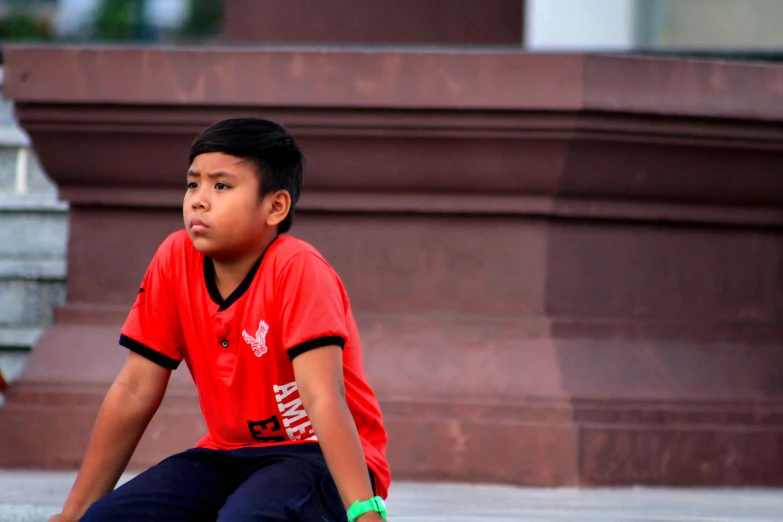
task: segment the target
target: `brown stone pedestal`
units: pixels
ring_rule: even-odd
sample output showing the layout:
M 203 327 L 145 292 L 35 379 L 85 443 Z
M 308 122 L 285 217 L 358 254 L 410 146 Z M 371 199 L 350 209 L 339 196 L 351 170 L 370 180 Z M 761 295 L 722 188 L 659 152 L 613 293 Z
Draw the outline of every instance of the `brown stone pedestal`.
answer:
M 213 121 L 238 114 L 260 115 L 282 122 L 299 138 L 308 158 L 305 191 L 293 232 L 316 245 L 343 275 L 360 322 L 368 376 L 380 396 L 390 436 L 389 455 L 395 478 L 482 480 L 537 485 L 671 484 L 676 485 L 783 484 L 783 128 L 783 67 L 599 56 L 532 55 L 516 52 L 427 52 L 287 50 L 168 50 L 13 47 L 6 50 L 7 89 L 46 169 L 72 206 L 67 304 L 34 350 L 30 364 L 0 412 L 0 466 L 73 467 L 78 464 L 101 397 L 126 355 L 117 344 L 118 330 L 153 251 L 166 234 L 179 227 L 187 148 L 195 133 Z M 139 468 L 194 442 L 203 431 L 192 385 L 182 368 L 132 463 Z

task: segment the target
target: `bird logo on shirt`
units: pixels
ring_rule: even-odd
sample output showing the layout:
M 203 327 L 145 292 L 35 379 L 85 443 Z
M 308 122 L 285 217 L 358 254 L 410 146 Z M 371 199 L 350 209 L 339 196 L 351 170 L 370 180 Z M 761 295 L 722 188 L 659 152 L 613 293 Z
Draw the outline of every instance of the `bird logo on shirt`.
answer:
M 242 334 L 243 338 L 251 347 L 256 357 L 260 357 L 267 352 L 266 337 L 269 327 L 262 319 L 259 323 L 259 327 L 254 338 L 243 329 Z

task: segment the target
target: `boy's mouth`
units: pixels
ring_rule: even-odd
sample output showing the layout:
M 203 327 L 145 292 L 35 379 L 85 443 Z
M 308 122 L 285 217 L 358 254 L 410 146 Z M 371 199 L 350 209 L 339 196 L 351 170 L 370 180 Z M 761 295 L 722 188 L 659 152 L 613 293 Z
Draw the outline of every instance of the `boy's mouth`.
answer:
M 197 216 L 193 216 L 190 220 L 189 225 L 189 229 L 193 232 L 201 232 L 205 231 L 209 228 L 203 220 Z

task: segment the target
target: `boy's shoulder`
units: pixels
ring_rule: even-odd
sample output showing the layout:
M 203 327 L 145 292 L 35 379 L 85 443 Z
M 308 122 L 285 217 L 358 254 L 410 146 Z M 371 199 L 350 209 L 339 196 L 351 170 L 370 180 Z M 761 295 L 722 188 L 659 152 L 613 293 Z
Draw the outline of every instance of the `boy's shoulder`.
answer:
M 281 235 L 276 239 L 269 249 L 268 254 L 273 259 L 275 264 L 278 268 L 282 268 L 295 258 L 303 254 L 314 256 L 328 265 L 325 259 L 317 249 L 305 241 L 290 235 Z
M 186 230 L 182 229 L 168 235 L 158 248 L 156 255 L 159 261 L 173 261 L 182 258 L 186 256 L 195 250 Z

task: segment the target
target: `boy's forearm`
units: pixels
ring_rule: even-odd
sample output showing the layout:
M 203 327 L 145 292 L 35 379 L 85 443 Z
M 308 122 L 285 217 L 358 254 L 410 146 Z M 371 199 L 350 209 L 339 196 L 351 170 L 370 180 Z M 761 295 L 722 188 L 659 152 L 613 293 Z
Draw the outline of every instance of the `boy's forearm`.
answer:
M 356 501 L 368 500 L 374 496 L 371 485 L 366 460 L 354 420 L 344 399 L 339 397 L 318 399 L 310 407 L 309 416 L 325 457 L 326 462 L 338 488 L 341 498 L 346 509 Z
M 160 403 L 150 403 L 139 400 L 121 384 L 115 382 L 109 390 L 98 414 L 78 476 L 65 504 L 63 513 L 76 518 L 80 517 L 92 503 L 113 490 L 126 467 L 142 435 Z

